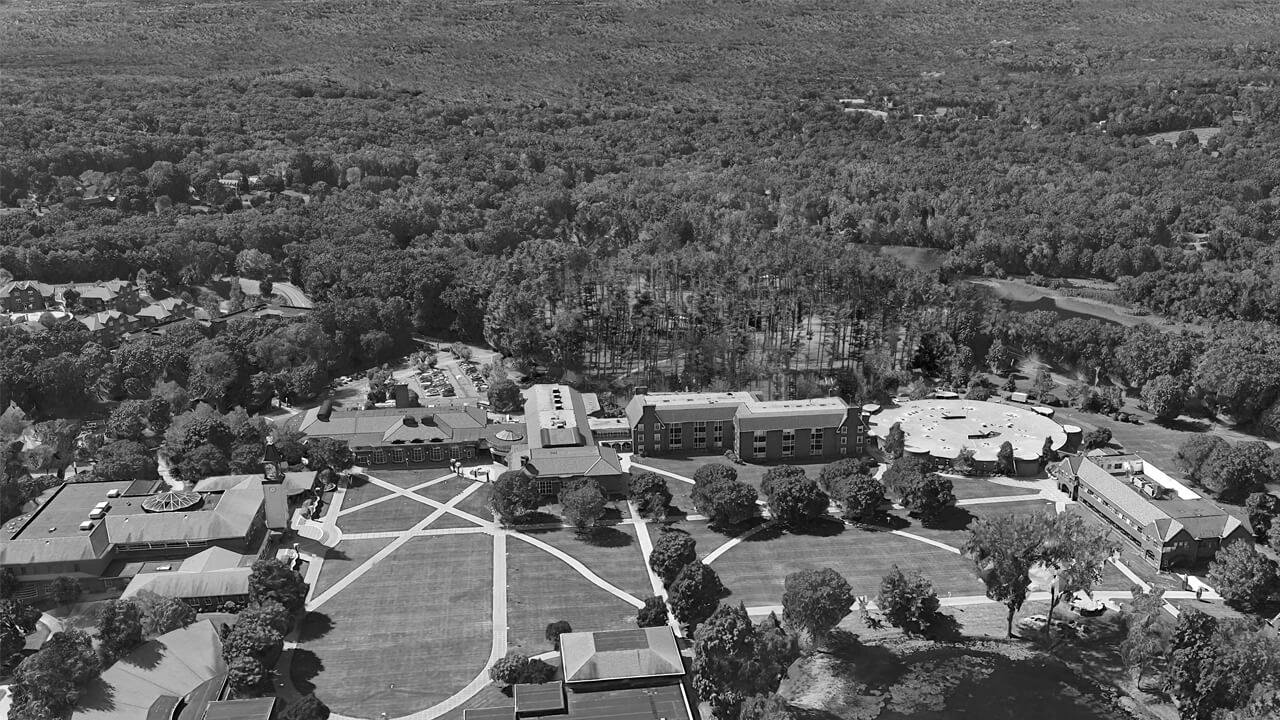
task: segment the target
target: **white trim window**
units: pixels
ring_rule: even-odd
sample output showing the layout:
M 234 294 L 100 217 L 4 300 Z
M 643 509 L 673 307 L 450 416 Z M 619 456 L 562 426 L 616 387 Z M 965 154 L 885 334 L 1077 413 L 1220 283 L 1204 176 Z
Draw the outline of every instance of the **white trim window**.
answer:
M 724 444 L 723 438 L 724 434 L 724 421 L 715 423 L 714 427 L 713 440 L 714 445 L 721 448 Z
M 702 449 L 706 447 L 706 421 L 695 421 L 693 425 L 693 447 L 697 449 Z
M 669 447 L 672 449 L 680 449 L 682 446 L 682 434 L 683 426 L 679 423 L 670 425 L 669 438 Z
M 825 430 L 822 428 L 813 428 L 810 433 L 810 453 L 814 455 L 821 455 L 823 452 L 824 436 Z
M 795 430 L 782 430 L 782 457 L 793 457 L 795 453 Z
M 756 431 L 753 435 L 753 457 L 761 457 L 765 456 L 767 448 L 767 433 L 763 431 Z

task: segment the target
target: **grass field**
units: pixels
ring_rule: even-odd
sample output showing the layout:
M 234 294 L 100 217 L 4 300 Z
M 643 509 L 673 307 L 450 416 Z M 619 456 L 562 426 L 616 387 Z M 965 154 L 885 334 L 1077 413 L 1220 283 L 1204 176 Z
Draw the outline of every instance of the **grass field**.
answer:
M 586 631 L 634 628 L 636 608 L 593 585 L 558 559 L 542 550 L 518 540 L 510 540 L 508 544 L 508 647 L 535 654 L 551 649 L 545 638 L 546 625 L 557 620 L 567 620 L 575 631 Z
M 837 535 L 821 537 L 786 534 L 768 540 L 740 543 L 711 563 L 723 582 L 732 592 L 729 602 L 745 602 L 748 606 L 781 604 L 784 575 L 798 570 L 831 567 L 845 577 L 858 595 L 874 595 L 878 590 L 881 578 L 895 564 L 902 568 L 919 570 L 928 576 L 941 596 L 983 594 L 984 588 L 971 571 L 970 563 L 962 557 L 917 541 L 887 533 L 849 529 Z M 700 556 L 710 551 L 702 536 L 698 543 Z
M 319 610 L 331 619 L 333 628 L 321 637 L 301 645 L 319 657 L 324 668 L 311 680 L 318 696 L 336 712 L 359 717 L 377 717 L 381 712 L 394 718 L 439 703 L 482 671 L 490 652 L 492 540 L 483 534 L 412 539 L 362 577 L 357 585 L 335 596 Z
M 430 506 L 405 497 L 393 497 L 339 518 L 338 525 L 344 533 L 378 532 L 407 530 L 434 510 Z
M 388 544 L 389 540 L 373 539 L 371 540 L 344 540 L 331 550 L 324 561 L 312 595 L 318 595 L 326 590 L 356 567 L 363 563 Z
M 980 478 L 970 478 L 960 479 L 952 478 L 954 495 L 959 500 L 994 497 L 1025 495 L 1033 495 L 1038 493 L 1038 489 L 1033 487 L 1017 487 L 993 483 Z
M 957 507 L 949 513 L 939 527 L 925 527 L 917 519 L 908 517 L 905 511 L 895 511 L 895 515 L 910 520 L 910 525 L 902 529 L 908 532 L 956 547 L 961 547 L 969 535 L 968 527 L 978 518 L 986 518 L 1008 514 L 1026 514 L 1043 512 L 1052 507 L 1051 503 L 1038 499 L 1009 502 L 973 505 Z
M 415 491 L 415 494 L 441 502 L 448 501 L 471 485 L 473 481 L 464 478 L 454 477 L 432 486 Z M 475 492 L 480 492 L 482 489 Z
M 391 491 L 383 487 L 367 482 L 349 485 L 345 492 L 342 509 L 348 509 L 372 500 L 389 495 Z
M 767 465 L 757 464 L 736 465 L 729 462 L 725 457 L 715 455 L 687 456 L 648 457 L 637 459 L 641 464 L 659 468 L 692 479 L 698 468 L 713 464 L 728 465 L 738 472 L 738 479 L 759 489 L 764 475 L 774 465 L 795 465 L 804 468 L 808 477 L 815 480 L 827 463 L 776 462 Z M 669 486 L 673 486 L 680 481 L 669 478 Z
M 419 485 L 425 482 L 443 477 L 452 473 L 448 468 L 429 468 L 406 470 L 393 470 L 383 469 L 387 466 L 374 466 L 369 472 L 379 479 L 406 489 Z
M 592 542 L 579 539 L 571 529 L 527 533 L 571 555 L 583 563 L 602 578 L 612 583 L 619 588 L 642 599 L 652 593 L 642 554 L 632 526 L 620 525 L 601 529 L 596 540 Z

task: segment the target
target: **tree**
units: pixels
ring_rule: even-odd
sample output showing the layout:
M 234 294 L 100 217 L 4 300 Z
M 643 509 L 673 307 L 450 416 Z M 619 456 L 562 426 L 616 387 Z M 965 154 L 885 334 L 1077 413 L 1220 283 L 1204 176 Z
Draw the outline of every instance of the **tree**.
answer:
M 877 465 L 874 459 L 867 457 L 843 458 L 827 465 L 820 471 L 818 482 L 819 487 L 825 492 L 833 496 L 838 495 L 843 481 L 856 476 L 873 476 Z
M 901 499 L 909 489 L 919 484 L 926 473 L 921 460 L 914 458 L 902 458 L 888 467 L 881 477 L 881 481 L 887 493 Z
M 1049 617 L 1052 617 L 1054 610 L 1063 597 L 1068 597 L 1079 591 L 1089 592 L 1101 578 L 1105 562 L 1121 550 L 1107 529 L 1086 522 L 1082 516 L 1071 513 L 1060 513 L 1048 517 L 1048 525 L 1039 551 L 1040 555 L 1038 562 L 1054 574 L 1054 580 L 1050 587 Z M 1046 638 L 1051 632 L 1052 624 L 1045 626 Z
M 26 636 L 34 632 L 41 615 L 40 611 L 17 600 L 5 599 L 0 601 L 0 672 L 6 671 L 12 663 L 21 657 L 20 651 L 24 644 Z
M 487 391 L 487 395 L 492 408 L 495 412 L 504 413 L 520 412 L 523 408 L 523 397 L 519 386 L 511 378 L 504 376 L 491 379 Z
M 156 459 L 141 444 L 132 441 L 118 440 L 107 444 L 99 449 L 94 468 L 95 474 L 103 480 L 152 480 L 158 477 Z
M 736 606 L 719 605 L 694 634 L 693 687 L 698 696 L 711 706 L 714 716 L 726 720 L 735 718 L 743 700 L 764 690 L 766 681 L 757 662 L 758 653 L 756 629 L 751 622 L 743 605 Z
M 490 668 L 489 673 L 491 680 L 501 687 L 508 687 L 512 685 L 526 683 L 546 683 L 554 673 L 554 669 L 546 663 L 540 660 L 533 659 L 524 654 L 517 651 L 509 651 L 506 656 L 499 660 Z
M 984 582 L 987 597 L 1008 607 L 1007 632 L 1009 637 L 1013 637 L 1013 618 L 1025 601 L 1031 584 L 1030 570 L 1040 559 L 1039 551 L 1048 529 L 1048 517 L 1040 514 L 1021 516 L 1008 514 L 979 519 L 970 525 L 970 536 L 961 550 L 974 561 L 979 577 Z
M 1221 500 L 1233 503 L 1249 493 L 1261 490 L 1271 478 L 1268 465 L 1271 455 L 1269 447 L 1260 442 L 1242 442 L 1233 446 L 1225 445 L 1218 447 L 1200 469 L 1199 478 L 1204 487 L 1214 493 Z
M 972 475 L 974 471 L 974 459 L 976 452 L 971 448 L 963 447 L 951 464 L 952 471 L 958 474 L 965 475 Z
M 559 620 L 548 624 L 546 630 L 546 638 L 552 645 L 553 650 L 560 651 L 560 635 L 566 633 L 572 633 L 571 625 L 567 621 Z
M 13 597 L 17 590 L 20 583 L 14 571 L 10 566 L 0 567 L 0 599 L 8 599 Z
M 274 558 L 264 558 L 255 562 L 249 579 L 249 595 L 251 603 L 261 604 L 271 601 L 279 603 L 291 614 L 295 614 L 303 608 L 309 588 L 302 575 L 284 562 Z
M 1163 667 L 1171 642 L 1171 628 L 1162 618 L 1163 590 L 1155 587 L 1151 593 L 1144 593 L 1137 586 L 1133 589 L 1134 599 L 1127 620 L 1126 636 L 1120 647 L 1122 660 L 1131 671 L 1136 669 L 1138 687 L 1142 689 L 1142 681 L 1146 673 Z
M 930 581 L 917 570 L 907 575 L 895 564 L 882 579 L 877 604 L 888 623 L 910 634 L 927 634 L 938 622 L 940 603 Z
M 1147 382 L 1142 388 L 1141 395 L 1143 402 L 1149 411 L 1158 418 L 1165 419 L 1174 419 L 1182 412 L 1185 401 L 1185 388 L 1181 381 L 1169 375 L 1160 375 Z
M 1086 432 L 1082 442 L 1086 450 L 1101 448 L 1106 446 L 1112 441 L 1112 434 L 1109 428 L 1102 427 Z
M 588 477 L 569 482 L 562 488 L 559 498 L 565 517 L 580 535 L 588 533 L 596 528 L 606 514 L 606 501 L 598 483 Z
M 881 508 L 886 501 L 883 485 L 871 475 L 859 474 L 844 479 L 835 495 L 842 508 L 842 517 L 847 521 L 871 523 L 879 519 L 881 515 Z
M 1193 435 L 1180 445 L 1174 457 L 1176 463 L 1192 482 L 1201 483 L 1202 473 L 1209 458 L 1229 444 L 1224 439 L 1216 435 Z
M 536 478 L 523 470 L 502 472 L 493 483 L 490 501 L 490 507 L 502 523 L 508 525 L 513 524 L 525 515 L 535 510 L 541 505 L 542 497 L 539 491 Z
M 719 599 L 724 589 L 715 571 L 705 564 L 695 561 L 687 565 L 679 571 L 669 587 L 669 601 L 671 609 L 677 620 L 691 629 L 695 628 L 712 614 L 719 603 Z
M 758 494 L 754 488 L 736 479 L 736 471 L 721 465 L 710 465 L 702 467 L 695 475 L 695 485 L 690 497 L 697 509 L 707 516 L 713 525 L 735 525 L 755 516 Z M 719 473 L 708 478 L 699 479 L 697 475 L 707 468 L 725 467 L 732 472 L 732 477 L 726 477 L 724 473 Z
M 51 636 L 37 653 L 23 660 L 14 671 L 14 680 L 10 687 L 12 702 L 9 717 L 18 720 L 25 718 L 51 719 L 62 716 L 73 708 L 79 699 L 84 685 L 98 675 L 100 662 L 90 637 L 81 630 L 67 629 Z
M 150 402 L 146 400 L 126 400 L 113 409 L 105 423 L 104 428 L 106 435 L 118 440 L 140 441 L 149 425 Z
M 806 570 L 794 572 L 786 576 L 784 583 L 783 606 L 783 618 L 788 626 L 807 632 L 816 644 L 820 644 L 837 624 L 850 613 L 855 598 L 847 581 L 832 568 L 824 568 L 820 570 Z
M 1031 387 L 1036 397 L 1037 401 L 1042 401 L 1047 394 L 1053 390 L 1055 384 L 1049 372 L 1044 369 L 1040 369 L 1036 374 L 1033 379 Z
M 805 470 L 801 467 L 792 465 L 782 465 L 769 468 L 765 473 L 761 482 L 761 493 L 767 498 L 772 497 L 778 488 L 784 481 L 792 479 L 802 479 L 807 477 Z
M 145 637 L 155 637 L 187 626 L 196 621 L 196 614 L 193 608 L 180 599 L 159 595 L 145 590 L 140 592 L 132 598 L 142 611 L 142 628 Z
M 665 586 L 669 586 L 676 576 L 684 567 L 697 560 L 696 543 L 690 535 L 682 530 L 664 529 L 655 540 L 649 559 L 650 568 L 662 579 Z
M 330 709 L 312 693 L 309 693 L 298 700 L 287 706 L 279 720 L 328 720 L 331 713 Z
M 233 658 L 227 663 L 227 677 L 231 686 L 237 690 L 242 692 L 255 690 L 264 686 L 267 678 L 267 671 L 263 662 L 255 657 L 241 655 Z
M 78 601 L 84 591 L 78 579 L 73 578 L 66 576 L 59 576 L 51 583 L 50 590 L 50 594 L 57 605 L 67 605 Z
M 651 596 L 646 598 L 642 607 L 637 611 L 636 625 L 641 628 L 662 626 L 668 624 L 668 611 L 665 601 L 660 596 Z
M 230 470 L 230 460 L 228 452 L 213 446 L 201 446 L 184 453 L 176 468 L 183 479 L 192 482 L 208 477 L 227 474 Z
M 629 497 L 635 502 L 642 516 L 661 520 L 665 518 L 670 506 L 672 496 L 665 478 L 652 472 L 646 472 L 640 475 L 632 475 L 629 481 L 628 492 Z
M 737 720 L 796 720 L 798 716 L 785 699 L 774 693 L 752 696 L 743 700 Z
M 140 645 L 143 641 L 142 628 L 142 615 L 137 605 L 127 600 L 112 600 L 99 607 L 97 615 L 98 640 L 104 659 L 104 664 L 109 664 L 122 657 Z
M 271 628 L 282 635 L 286 635 L 291 629 L 293 625 L 293 618 L 283 605 L 273 600 L 265 600 L 261 602 L 253 602 L 240 612 L 238 621 L 251 622 L 257 622 Z
M 883 445 L 883 450 L 888 457 L 895 460 L 902 457 L 905 447 L 905 435 L 900 422 L 895 422 L 890 428 L 886 435 Z
M 1256 492 L 1250 494 L 1246 499 L 1245 506 L 1248 513 L 1249 523 L 1256 539 L 1265 543 L 1272 526 L 1274 518 L 1280 513 L 1280 497 L 1264 492 Z
M 788 668 L 800 657 L 801 652 L 798 640 L 795 635 L 787 633 L 774 611 L 767 616 L 756 625 L 757 643 L 757 657 L 761 668 L 761 672 L 766 682 L 765 687 L 770 691 L 776 691 L 783 677 L 787 675 Z
M 314 469 L 330 468 L 337 472 L 342 472 L 352 467 L 354 463 L 354 455 L 348 446 L 347 442 L 331 438 L 318 437 L 308 440 L 306 444 L 306 451 L 310 466 Z
M 1247 611 L 1255 611 L 1270 600 L 1275 594 L 1278 579 L 1276 562 L 1258 552 L 1247 542 L 1240 540 L 1228 543 L 1219 549 L 1209 568 L 1209 580 L 1230 606 Z
M 998 450 L 995 468 L 996 474 L 1004 476 L 1013 476 L 1015 473 L 1014 450 L 1012 444 L 1008 441 L 1003 441 Z
M 795 527 L 814 520 L 826 514 L 830 503 L 828 496 L 811 480 L 802 474 L 798 476 L 793 475 L 774 482 L 768 504 L 774 519 L 788 527 Z
M 698 468 L 694 473 L 693 478 L 696 487 L 698 484 L 709 485 L 722 481 L 736 481 L 738 476 L 737 470 L 731 466 L 721 463 L 711 463 Z
M 957 501 L 953 491 L 953 484 L 951 480 L 937 473 L 929 473 L 918 478 L 903 492 L 902 503 L 911 513 L 919 518 L 924 526 L 932 528 L 951 509 L 955 507 Z

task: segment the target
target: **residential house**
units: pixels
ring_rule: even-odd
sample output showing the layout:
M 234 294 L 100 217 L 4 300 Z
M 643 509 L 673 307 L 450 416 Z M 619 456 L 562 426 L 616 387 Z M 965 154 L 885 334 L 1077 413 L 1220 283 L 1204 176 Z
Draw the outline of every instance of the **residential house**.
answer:
M 800 400 L 764 401 L 751 392 L 724 392 L 720 393 L 656 393 L 635 395 L 626 407 L 626 415 L 633 434 L 633 449 L 646 455 L 683 454 L 720 454 L 732 449 L 744 460 L 804 459 L 828 461 L 863 453 L 865 433 L 860 410 L 838 398 L 823 398 Z
M 150 327 L 180 320 L 194 317 L 195 308 L 181 298 L 171 297 L 150 304 L 138 311 L 135 316 L 141 326 Z
M 76 302 L 83 310 L 94 313 L 112 310 L 128 313 L 136 311 L 141 304 L 137 287 L 132 282 L 118 279 L 87 284 L 76 284 L 62 287 L 59 291 L 59 297 L 65 303 L 67 290 L 75 291 L 77 297 Z
M 1145 464 L 1135 455 L 1097 456 L 1070 456 L 1050 468 L 1050 473 L 1062 491 L 1092 511 L 1115 530 L 1126 541 L 1139 550 L 1146 561 L 1158 569 L 1193 568 L 1212 560 L 1220 547 L 1229 542 L 1253 542 L 1252 532 L 1245 524 L 1208 500 L 1178 498 L 1165 486 L 1144 473 Z
M 30 312 L 44 309 L 53 303 L 56 287 L 44 283 L 25 280 L 21 281 L 11 281 L 0 285 L 0 309 L 9 312 Z

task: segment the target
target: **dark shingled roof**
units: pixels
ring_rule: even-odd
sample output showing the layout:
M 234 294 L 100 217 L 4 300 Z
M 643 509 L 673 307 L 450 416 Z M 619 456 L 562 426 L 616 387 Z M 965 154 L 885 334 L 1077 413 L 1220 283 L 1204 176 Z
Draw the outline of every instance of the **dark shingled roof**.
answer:
M 560 636 L 561 650 L 565 682 L 570 683 L 617 679 L 627 679 L 684 675 L 684 667 L 674 635 L 670 628 L 664 626 L 649 628 L 589 633 L 565 633 Z

